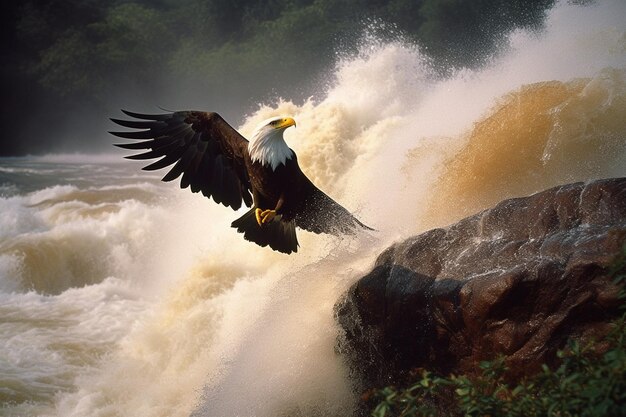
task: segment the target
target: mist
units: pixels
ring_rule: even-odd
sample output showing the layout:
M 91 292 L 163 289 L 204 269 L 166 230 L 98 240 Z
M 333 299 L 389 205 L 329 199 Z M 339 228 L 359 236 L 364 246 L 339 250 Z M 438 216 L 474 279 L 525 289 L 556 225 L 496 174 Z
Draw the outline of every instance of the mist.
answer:
M 418 45 L 431 60 L 436 73 L 445 76 L 459 69 L 480 67 L 507 48 L 506 35 L 515 28 L 540 29 L 551 0 L 517 1 L 490 0 L 486 2 L 458 1 L 452 6 L 433 0 L 395 0 L 379 1 L 309 0 L 264 2 L 259 0 L 186 0 L 177 2 L 166 0 L 126 1 L 32 0 L 24 2 L 6 2 L 1 6 L 3 67 L 0 73 L 3 110 L 0 115 L 3 131 L 0 141 L 0 156 L 54 153 L 111 151 L 111 141 L 106 132 L 112 128 L 107 118 L 119 116 L 120 108 L 145 111 L 193 109 L 217 111 L 237 127 L 263 103 L 276 103 L 280 97 L 301 103 L 310 97 L 322 97 L 335 80 L 327 79 L 340 60 L 357 53 L 364 38 L 373 36 L 384 41 L 397 40 Z

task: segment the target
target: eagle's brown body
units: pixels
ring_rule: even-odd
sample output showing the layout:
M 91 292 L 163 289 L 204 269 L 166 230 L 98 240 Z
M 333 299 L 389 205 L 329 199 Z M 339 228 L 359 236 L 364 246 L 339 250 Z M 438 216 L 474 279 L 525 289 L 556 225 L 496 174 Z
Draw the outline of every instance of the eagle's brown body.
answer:
M 248 156 L 246 163 L 252 189 L 255 206 L 262 208 L 271 208 L 276 207 L 280 199 L 284 200 L 279 214 L 281 214 L 285 220 L 292 220 L 295 216 L 298 203 L 301 199 L 305 186 L 303 183 L 304 176 L 301 172 L 295 157 L 288 160 L 285 165 L 279 165 L 275 170 L 258 162 L 252 162 Z
M 149 149 L 149 151 L 127 157 L 131 159 L 162 158 L 143 169 L 154 170 L 175 164 L 162 180 L 171 181 L 182 175 L 181 188 L 191 187 L 192 192 L 200 192 L 219 203 L 237 210 L 244 204 L 253 208 L 232 224 L 246 239 L 285 253 L 296 252 L 298 245 L 295 226 L 317 233 L 348 234 L 353 233 L 359 228 L 367 228 L 346 210 L 321 191 L 302 173 L 294 153 L 275 167 L 250 157 L 249 142 L 227 123 L 218 114 L 195 111 L 185 111 L 167 114 L 149 115 L 126 112 L 126 114 L 139 120 L 131 121 L 111 119 L 122 126 L 145 130 L 125 132 L 110 132 L 116 136 L 144 141 L 117 145 L 126 149 Z M 277 121 L 290 119 L 278 119 L 269 123 L 281 131 L 278 140 L 282 140 L 282 131 L 292 124 L 281 124 Z M 259 217 L 260 212 L 272 215 Z

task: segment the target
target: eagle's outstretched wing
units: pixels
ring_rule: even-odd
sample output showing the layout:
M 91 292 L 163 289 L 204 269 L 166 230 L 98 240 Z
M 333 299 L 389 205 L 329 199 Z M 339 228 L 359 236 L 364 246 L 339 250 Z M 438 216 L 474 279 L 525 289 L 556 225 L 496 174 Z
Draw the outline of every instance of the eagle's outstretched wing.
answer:
M 354 234 L 360 229 L 374 230 L 361 222 L 347 210 L 315 186 L 303 173 L 303 177 L 301 201 L 298 205 L 295 214 L 295 222 L 298 227 L 318 234 L 323 233 L 336 235 L 347 234 Z
M 162 181 L 171 181 L 182 175 L 180 183 L 181 188 L 190 187 L 192 192 L 201 192 L 207 197 L 236 210 L 240 208 L 243 201 L 249 208 L 252 204 L 251 187 L 245 164 L 248 142 L 217 113 L 196 111 L 180 111 L 172 113 L 151 115 L 135 113 L 123 110 L 124 114 L 139 120 L 128 120 L 110 119 L 121 126 L 142 130 L 109 133 L 122 138 L 142 140 L 140 142 L 115 144 L 119 147 L 132 150 L 145 149 L 150 151 L 125 157 L 129 159 L 147 159 L 162 158 L 142 169 L 147 170 L 156 170 L 175 164 L 163 178 Z

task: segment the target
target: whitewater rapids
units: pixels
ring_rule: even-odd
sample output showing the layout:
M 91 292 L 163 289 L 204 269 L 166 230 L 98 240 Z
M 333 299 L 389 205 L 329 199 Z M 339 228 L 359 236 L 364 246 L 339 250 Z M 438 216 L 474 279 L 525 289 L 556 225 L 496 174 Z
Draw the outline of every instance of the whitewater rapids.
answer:
M 510 35 L 508 49 L 482 70 L 464 70 L 440 80 L 416 46 L 365 39 L 359 55 L 339 61 L 331 87 L 300 106 L 289 101 L 261 107 L 239 129 L 246 137 L 261 119 L 289 113 L 299 124 L 285 134 L 304 171 L 315 183 L 379 232 L 346 239 L 299 233 L 301 248 L 297 255 L 285 256 L 243 241 L 229 223 L 240 215 L 139 170 L 139 166 L 112 156 L 58 155 L 0 160 L 0 399 L 4 416 L 131 416 L 136 417 L 349 416 L 362 387 L 357 387 L 335 346 L 341 334 L 333 318 L 333 305 L 342 292 L 372 266 L 376 255 L 390 243 L 433 227 L 444 226 L 508 197 L 527 195 L 558 184 L 626 174 L 626 2 L 615 0 L 584 6 L 559 4 L 549 12 L 542 33 L 515 32 Z

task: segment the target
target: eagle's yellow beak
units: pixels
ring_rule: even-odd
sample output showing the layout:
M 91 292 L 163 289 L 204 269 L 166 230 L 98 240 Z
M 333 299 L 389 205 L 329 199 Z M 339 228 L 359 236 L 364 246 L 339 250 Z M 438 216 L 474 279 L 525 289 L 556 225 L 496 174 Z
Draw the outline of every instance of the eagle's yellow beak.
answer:
M 277 128 L 287 128 L 291 126 L 296 126 L 296 123 L 294 119 L 292 118 L 284 118 L 280 120 L 276 127 Z

